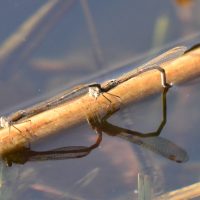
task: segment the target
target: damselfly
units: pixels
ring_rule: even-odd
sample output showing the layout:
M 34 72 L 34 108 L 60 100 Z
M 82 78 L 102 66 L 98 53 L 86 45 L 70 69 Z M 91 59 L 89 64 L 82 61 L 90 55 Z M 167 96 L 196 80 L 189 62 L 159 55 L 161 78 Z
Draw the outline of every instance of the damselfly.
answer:
M 185 150 L 169 140 L 166 139 L 159 136 L 162 130 L 166 123 L 167 117 L 167 108 L 166 95 L 168 88 L 165 88 L 162 96 L 163 118 L 159 126 L 155 132 L 146 133 L 142 133 L 124 128 L 117 126 L 112 124 L 107 121 L 109 117 L 111 117 L 116 111 L 117 110 L 108 112 L 105 116 L 101 118 L 97 116 L 93 116 L 89 118 L 88 117 L 88 122 L 92 128 L 96 131 L 101 132 L 101 131 L 111 136 L 116 136 L 138 145 L 156 153 L 166 158 L 179 163 L 186 162 L 188 159 L 188 155 L 186 151 Z
M 102 94 L 109 91 L 120 84 L 145 72 L 152 70 L 158 70 L 161 74 L 161 83 L 164 88 L 171 86 L 167 83 L 166 78 L 165 70 L 159 65 L 170 61 L 177 58 L 183 54 L 186 50 L 186 46 L 179 46 L 181 47 L 176 47 L 166 52 L 155 58 L 143 65 L 119 77 L 115 79 L 110 80 L 102 84 L 95 83 L 91 83 L 83 85 L 78 86 L 69 91 L 65 91 L 62 93 L 54 97 L 42 102 L 32 106 L 15 112 L 11 114 L 6 117 L 4 116 L 0 117 L 0 127 L 4 128 L 22 122 L 23 120 L 40 113 L 53 108 L 67 102 L 67 101 L 81 96 L 88 93 L 91 97 L 98 98 Z

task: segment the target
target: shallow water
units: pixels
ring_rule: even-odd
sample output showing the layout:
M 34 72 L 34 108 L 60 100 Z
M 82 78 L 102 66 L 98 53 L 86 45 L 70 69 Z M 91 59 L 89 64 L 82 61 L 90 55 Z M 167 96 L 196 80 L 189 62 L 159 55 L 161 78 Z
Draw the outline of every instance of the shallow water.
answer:
M 59 4 L 39 23 L 31 34 L 26 37 L 21 44 L 0 60 L 0 82 L 1 98 L 0 103 L 1 113 L 8 113 L 51 95 L 64 88 L 68 88 L 81 82 L 103 81 L 114 77 L 144 62 L 159 52 L 142 55 L 141 54 L 155 48 L 163 48 L 167 49 L 179 45 L 192 45 L 199 41 L 199 36 L 193 37 L 199 30 L 198 14 L 199 10 L 198 2 L 183 7 L 173 2 L 162 2 L 155 0 L 150 2 L 121 0 L 113 1 L 88 1 L 93 22 L 96 33 L 92 32 L 88 25 L 88 16 L 84 14 L 84 1 L 71 1 L 71 5 Z M 148 175 L 155 195 L 157 195 L 186 186 L 199 181 L 198 175 L 200 170 L 199 159 L 199 106 L 200 94 L 199 96 L 200 81 L 197 79 L 181 85 L 174 86 L 167 94 L 167 122 L 161 134 L 165 138 L 172 141 L 187 151 L 190 160 L 185 163 L 176 163 L 120 138 L 103 134 L 103 139 L 99 147 L 90 152 L 86 157 L 53 161 L 27 162 L 23 165 L 15 164 L 11 167 L 6 167 L 2 162 L 1 167 L 2 180 L 1 191 L 1 199 L 42 199 L 48 200 L 52 199 L 97 200 L 137 199 L 137 177 L 139 173 Z M 162 112 L 160 93 L 133 105 L 129 105 L 112 116 L 108 121 L 118 126 L 146 133 L 156 130 L 161 120 Z M 18 2 L 3 1 L 0 16 L 1 31 L 0 36 L 1 46 L 19 27 L 25 21 L 47 2 L 35 2 L 22 0 Z M 31 149 L 37 151 L 43 151 L 61 147 L 81 145 L 88 146 L 94 143 L 95 139 L 94 132 L 86 123 L 50 137 L 31 145 Z M 166 31 L 160 34 L 161 29 Z

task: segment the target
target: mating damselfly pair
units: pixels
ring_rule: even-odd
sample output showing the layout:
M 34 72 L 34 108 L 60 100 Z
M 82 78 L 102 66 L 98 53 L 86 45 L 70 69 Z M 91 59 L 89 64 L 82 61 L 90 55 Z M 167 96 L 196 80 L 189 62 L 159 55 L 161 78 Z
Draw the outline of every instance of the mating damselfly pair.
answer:
M 112 89 L 125 82 L 139 75 L 148 71 L 154 70 L 158 70 L 161 75 L 161 84 L 164 88 L 168 88 L 172 86 L 166 81 L 166 75 L 165 70 L 160 66 L 163 64 L 173 60 L 184 54 L 186 50 L 186 46 L 179 46 L 181 47 L 176 47 L 164 53 L 148 62 L 141 66 L 115 79 L 109 80 L 103 84 L 93 83 L 86 84 L 82 85 L 76 87 L 71 90 L 65 91 L 58 95 L 30 107 L 25 109 L 19 110 L 7 116 L 2 116 L 0 119 L 0 126 L 3 128 L 9 127 L 21 123 L 25 121 L 29 118 L 47 110 L 52 109 L 65 103 L 68 101 L 86 94 L 88 93 L 92 98 L 96 99 L 102 94 L 108 92 Z M 157 145 L 159 146 L 159 141 Z M 154 150 L 156 153 L 156 148 Z M 128 137 L 129 136 L 123 136 Z M 141 140 L 142 141 L 142 137 Z
M 102 94 L 109 91 L 117 86 L 122 83 L 139 75 L 148 71 L 154 70 L 158 70 L 161 75 L 161 83 L 163 87 L 170 87 L 166 80 L 166 75 L 165 71 L 160 65 L 175 59 L 183 55 L 187 48 L 183 46 L 172 48 L 172 49 L 162 54 L 141 66 L 115 79 L 109 80 L 103 84 L 95 83 L 91 83 L 77 86 L 71 90 L 65 91 L 51 98 L 41 102 L 37 104 L 27 108 L 19 110 L 7 116 L 2 116 L 0 119 L 0 127 L 5 128 L 15 124 L 21 123 L 28 118 L 55 107 L 65 103 L 69 100 L 73 99 L 88 93 L 92 98 L 98 98 Z
M 137 131 L 132 130 L 120 127 L 110 123 L 108 120 L 117 110 L 112 110 L 103 116 L 94 113 L 90 114 L 87 118 L 88 123 L 91 127 L 97 134 L 97 138 L 95 143 L 88 147 L 84 146 L 72 146 L 62 147 L 45 151 L 34 151 L 29 148 L 25 147 L 16 148 L 13 152 L 9 152 L 3 155 L 2 158 L 8 166 L 12 166 L 13 163 L 18 164 L 24 164 L 30 161 L 39 161 L 58 160 L 80 158 L 87 156 L 92 151 L 99 146 L 102 140 L 102 132 L 110 136 L 115 136 L 127 141 L 133 144 L 136 144 L 157 154 L 163 157 L 176 162 L 180 163 L 187 162 L 188 158 L 187 152 L 182 148 L 173 142 L 167 139 L 160 136 L 160 134 L 166 123 L 167 119 L 167 106 L 166 95 L 169 88 L 164 88 L 162 95 L 162 108 L 163 116 L 161 122 L 156 131 L 148 133 L 141 133 Z

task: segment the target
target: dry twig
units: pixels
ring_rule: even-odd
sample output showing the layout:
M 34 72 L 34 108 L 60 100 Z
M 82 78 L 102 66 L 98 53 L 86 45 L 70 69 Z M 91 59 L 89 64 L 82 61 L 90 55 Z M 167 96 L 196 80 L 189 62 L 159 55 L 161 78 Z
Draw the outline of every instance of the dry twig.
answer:
M 32 117 L 25 122 L 15 125 L 21 132 L 12 126 L 9 134 L 9 128 L 0 129 L 0 154 L 7 152 L 14 148 L 27 142 L 33 141 L 40 138 L 53 134 L 58 131 L 64 128 L 69 128 L 79 124 L 86 120 L 86 114 L 90 116 L 95 112 L 99 113 L 103 111 L 101 110 L 107 111 L 118 103 L 119 105 L 119 99 L 115 96 L 120 96 L 123 103 L 123 106 L 132 103 L 150 95 L 158 92 L 162 90 L 162 87 L 160 83 L 160 74 L 157 70 L 153 70 L 131 79 L 121 84 L 115 88 L 108 92 L 112 94 L 103 93 L 111 100 L 110 104 L 102 95 L 96 100 L 88 95 L 86 95 L 58 107 L 39 114 Z M 168 82 L 171 82 L 175 84 L 181 83 L 200 75 L 200 48 L 196 48 L 179 58 L 173 61 L 162 66 L 166 71 Z

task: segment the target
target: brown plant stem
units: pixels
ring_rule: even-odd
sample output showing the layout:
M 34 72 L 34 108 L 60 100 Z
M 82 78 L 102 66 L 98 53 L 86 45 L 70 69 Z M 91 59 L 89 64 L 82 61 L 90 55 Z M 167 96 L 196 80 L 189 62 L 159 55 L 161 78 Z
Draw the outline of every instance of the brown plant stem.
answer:
M 15 129 L 12 125 L 9 132 L 9 128 L 0 129 L 0 155 L 28 142 L 31 142 L 44 137 L 55 133 L 60 130 L 70 128 L 83 122 L 86 121 L 87 116 L 91 116 L 95 113 L 102 113 L 102 110 L 106 112 L 107 111 L 114 106 L 119 106 L 120 102 L 118 97 L 120 97 L 122 102 L 120 106 L 124 106 L 130 103 L 132 103 L 162 90 L 159 71 L 153 70 L 140 75 L 125 82 L 116 87 L 107 93 L 103 94 L 112 102 L 110 102 L 102 95 L 95 100 L 87 94 L 81 97 L 57 107 L 34 116 L 19 124 L 15 124 Z M 177 59 L 162 66 L 166 71 L 168 83 L 179 84 L 200 75 L 200 48 L 196 48 Z M 17 129 L 21 131 L 20 133 Z

